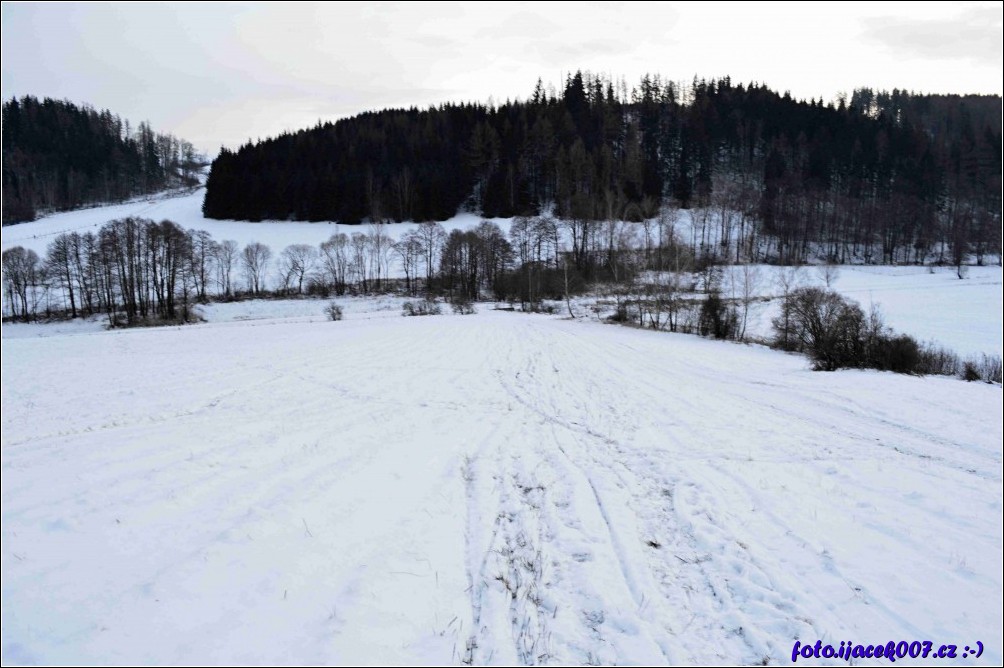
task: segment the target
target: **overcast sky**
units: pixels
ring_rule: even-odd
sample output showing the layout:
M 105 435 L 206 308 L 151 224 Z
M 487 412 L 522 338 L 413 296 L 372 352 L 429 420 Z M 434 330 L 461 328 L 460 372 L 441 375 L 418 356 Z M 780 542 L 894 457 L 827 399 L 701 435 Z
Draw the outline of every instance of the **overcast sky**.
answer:
M 2 3 L 2 92 L 4 99 L 29 94 L 85 102 L 187 139 L 212 156 L 220 148 L 364 111 L 394 106 L 423 106 L 444 101 L 527 98 L 538 77 L 557 85 L 566 73 L 579 69 L 626 77 L 630 86 L 646 71 L 677 80 L 730 75 L 734 82 L 759 81 L 798 97 L 831 99 L 856 87 L 903 88 L 929 93 L 1002 93 L 1002 3 L 841 3 L 837 4 L 613 3 L 336 3 L 44 4 Z

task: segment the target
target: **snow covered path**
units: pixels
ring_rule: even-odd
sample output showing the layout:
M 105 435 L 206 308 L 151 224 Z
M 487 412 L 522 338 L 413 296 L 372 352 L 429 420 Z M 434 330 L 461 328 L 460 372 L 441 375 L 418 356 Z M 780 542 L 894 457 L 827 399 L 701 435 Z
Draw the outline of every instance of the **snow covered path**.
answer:
M 756 348 L 541 316 L 486 312 L 464 317 L 260 320 L 162 329 L 3 339 L 2 638 L 4 663 L 650 663 L 789 663 L 794 641 L 876 643 L 904 640 L 987 646 L 979 664 L 1000 663 L 1002 656 L 1002 421 L 1000 388 L 940 378 L 913 378 L 873 372 L 812 373 L 802 358 Z

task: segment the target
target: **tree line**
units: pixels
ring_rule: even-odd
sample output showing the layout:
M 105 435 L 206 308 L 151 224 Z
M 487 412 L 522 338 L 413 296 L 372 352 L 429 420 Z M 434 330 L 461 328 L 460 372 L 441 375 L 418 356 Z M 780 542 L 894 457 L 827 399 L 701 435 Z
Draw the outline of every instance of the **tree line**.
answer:
M 1001 251 L 1001 102 L 998 96 L 921 95 L 860 89 L 834 103 L 797 100 L 758 84 L 734 84 L 728 77 L 682 84 L 647 75 L 629 91 L 625 82 L 578 72 L 567 78 L 560 92 L 539 82 L 529 99 L 499 105 L 470 103 L 374 112 L 222 151 L 213 163 L 203 208 L 206 217 L 248 220 L 432 221 L 449 219 L 463 208 L 490 217 L 552 215 L 586 222 L 651 220 L 665 205 L 713 214 L 720 233 L 702 241 L 698 252 L 704 259 L 799 262 L 816 253 L 838 262 L 952 262 L 974 253 L 978 262 Z
M 242 247 L 234 240 L 217 241 L 206 230 L 185 230 L 173 222 L 128 218 L 109 222 L 96 231 L 62 233 L 51 241 L 44 256 L 19 246 L 3 252 L 5 314 L 26 322 L 41 316 L 65 315 L 72 317 L 105 314 L 113 326 L 188 319 L 193 302 L 275 295 L 338 295 L 396 291 L 411 295 L 441 295 L 453 300 L 471 301 L 487 297 L 532 305 L 583 289 L 589 279 L 629 283 L 639 271 L 687 271 L 695 265 L 688 247 L 677 239 L 674 217 L 665 212 L 658 219 L 639 225 L 614 220 L 596 227 L 549 216 L 516 217 L 507 231 L 487 219 L 470 229 L 446 231 L 440 223 L 429 221 L 414 226 L 393 240 L 386 225 L 371 225 L 364 231 L 334 234 L 319 245 L 291 244 L 277 253 L 265 244 L 251 242 Z
M 190 143 L 171 135 L 154 132 L 148 123 L 142 122 L 133 129 L 129 122 L 106 110 L 99 111 L 86 105 L 78 106 L 70 102 L 26 96 L 4 102 L 2 110 L 3 133 L 2 146 L 2 221 L 3 225 L 34 220 L 39 213 L 73 209 L 89 204 L 113 202 L 179 185 L 197 185 L 196 172 L 208 162 Z
M 653 224 L 639 225 L 612 220 L 587 242 L 574 222 L 543 216 L 514 218 L 508 233 L 487 219 L 470 229 L 445 231 L 437 222 L 422 222 L 393 241 L 383 224 L 350 234 L 339 232 L 317 245 L 291 244 L 276 255 L 266 244 L 214 240 L 208 231 L 185 230 L 173 222 L 128 218 L 109 222 L 96 232 L 64 232 L 50 243 L 44 258 L 18 245 L 2 253 L 5 315 L 25 322 L 44 317 L 106 316 L 111 327 L 186 322 L 193 317 L 192 305 L 209 301 L 296 295 L 328 296 L 390 292 L 427 298 L 404 309 L 412 315 L 439 312 L 433 298 L 444 297 L 460 312 L 471 312 L 470 302 L 485 298 L 521 304 L 524 311 L 548 309 L 543 300 L 558 300 L 582 293 L 588 284 L 577 263 L 587 260 L 594 274 L 602 274 L 607 298 L 617 302 L 611 321 L 652 329 L 743 341 L 748 340 L 747 326 L 762 296 L 766 279 L 757 265 L 746 263 L 727 266 L 696 262 L 690 246 L 677 237 L 673 217 L 665 212 Z M 933 373 L 1000 382 L 1000 357 L 962 359 L 948 351 L 890 332 L 875 309 L 868 314 L 829 288 L 837 274 L 834 265 L 821 265 L 818 271 L 828 289 L 807 286 L 800 266 L 780 268 L 774 280 L 781 301 L 772 346 L 809 353 L 818 369 L 864 367 L 911 373 Z M 332 319 L 341 319 L 340 306 L 329 307 Z

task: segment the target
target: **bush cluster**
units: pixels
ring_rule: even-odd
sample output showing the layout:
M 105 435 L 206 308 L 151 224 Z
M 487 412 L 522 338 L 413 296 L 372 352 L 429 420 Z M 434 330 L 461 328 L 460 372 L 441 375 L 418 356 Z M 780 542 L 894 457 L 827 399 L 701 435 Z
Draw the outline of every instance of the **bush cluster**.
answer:
M 425 300 L 413 302 L 405 302 L 402 306 L 402 316 L 409 316 L 440 315 L 442 312 L 440 304 L 433 299 L 425 299 Z
M 818 370 L 833 370 L 843 368 L 871 368 L 901 373 L 946 375 L 957 376 L 968 381 L 1001 382 L 1001 357 L 984 355 L 964 360 L 951 351 L 935 346 L 924 346 L 908 335 L 897 334 L 885 326 L 880 314 L 875 308 L 867 316 L 858 305 L 831 291 L 813 286 L 792 291 L 782 304 L 782 311 L 773 321 L 776 348 L 807 353 Z
M 451 306 L 454 314 L 463 315 L 467 315 L 476 313 L 476 309 L 473 303 L 469 299 L 458 297 L 451 301 Z

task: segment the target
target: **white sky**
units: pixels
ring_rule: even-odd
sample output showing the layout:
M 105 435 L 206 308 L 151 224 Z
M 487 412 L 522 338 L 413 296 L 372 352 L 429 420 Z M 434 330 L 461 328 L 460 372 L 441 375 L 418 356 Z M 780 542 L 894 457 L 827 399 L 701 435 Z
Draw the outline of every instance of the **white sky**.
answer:
M 2 9 L 2 98 L 28 94 L 85 102 L 192 141 L 211 156 L 220 148 L 368 110 L 452 101 L 527 98 L 538 78 L 558 86 L 566 73 L 579 69 L 607 73 L 635 84 L 644 72 L 658 73 L 675 80 L 730 75 L 734 82 L 758 81 L 801 98 L 832 98 L 861 86 L 940 93 L 1002 93 L 1002 3 L 988 3 L 650 3 L 313 3 L 65 4 L 3 2 Z

